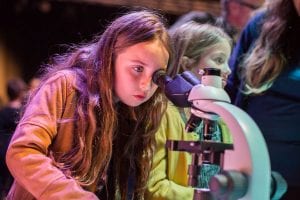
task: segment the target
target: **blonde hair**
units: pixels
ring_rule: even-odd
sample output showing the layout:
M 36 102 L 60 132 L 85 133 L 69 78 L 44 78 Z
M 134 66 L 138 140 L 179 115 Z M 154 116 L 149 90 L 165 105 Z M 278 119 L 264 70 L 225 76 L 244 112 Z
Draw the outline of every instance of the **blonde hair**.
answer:
M 196 22 L 187 22 L 176 29 L 170 34 L 173 43 L 174 53 L 174 58 L 171 64 L 171 66 L 168 70 L 168 74 L 173 77 L 177 74 L 183 72 L 183 66 L 191 66 L 196 63 L 200 60 L 203 53 L 207 48 L 217 44 L 221 42 L 226 41 L 232 46 L 232 39 L 220 28 L 216 26 L 208 24 L 200 24 Z
M 267 4 L 267 13 L 265 17 L 261 32 L 255 44 L 254 48 L 246 57 L 244 62 L 243 75 L 245 82 L 245 89 L 244 93 L 249 94 L 253 93 L 256 94 L 263 92 L 270 88 L 275 80 L 290 60 L 289 61 L 288 57 L 294 58 L 295 54 L 294 50 L 297 49 L 294 45 L 296 45 L 294 41 L 297 41 L 298 33 L 291 28 L 298 25 L 295 21 L 298 17 L 292 0 L 275 0 L 271 3 Z

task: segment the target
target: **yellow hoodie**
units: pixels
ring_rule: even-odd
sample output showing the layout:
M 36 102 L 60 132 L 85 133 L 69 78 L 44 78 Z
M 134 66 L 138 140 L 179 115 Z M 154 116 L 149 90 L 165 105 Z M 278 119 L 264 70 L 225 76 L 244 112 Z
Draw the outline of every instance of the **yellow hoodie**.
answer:
M 167 140 L 176 140 L 195 141 L 199 140 L 199 135 L 193 132 L 188 134 L 185 130 L 185 124 L 182 119 L 179 111 L 177 107 L 169 103 L 167 110 L 161 124 L 160 128 L 156 134 L 156 149 L 153 160 L 152 168 L 150 175 L 146 192 L 145 199 L 159 200 L 159 199 L 182 200 L 193 200 L 194 189 L 188 186 L 188 166 L 191 162 L 191 155 L 188 153 L 168 150 L 165 146 Z M 232 140 L 226 126 L 223 122 L 219 122 L 219 126 L 222 131 L 222 138 L 223 142 L 230 143 Z

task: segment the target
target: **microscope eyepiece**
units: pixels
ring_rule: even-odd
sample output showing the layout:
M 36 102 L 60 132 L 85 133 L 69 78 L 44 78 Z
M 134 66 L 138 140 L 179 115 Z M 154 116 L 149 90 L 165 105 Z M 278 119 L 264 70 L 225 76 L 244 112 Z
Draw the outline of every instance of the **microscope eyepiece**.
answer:
M 164 88 L 164 85 L 172 80 L 169 76 L 166 75 L 166 71 L 162 69 L 158 69 L 160 70 L 155 71 L 152 76 L 152 81 L 157 85 L 160 87 Z
M 202 74 L 203 76 L 207 75 L 216 76 L 221 76 L 221 70 L 216 68 L 204 68 Z
M 217 88 L 222 88 L 222 83 L 221 70 L 216 68 L 205 68 L 200 72 L 202 76 L 201 81 L 203 85 L 216 87 Z

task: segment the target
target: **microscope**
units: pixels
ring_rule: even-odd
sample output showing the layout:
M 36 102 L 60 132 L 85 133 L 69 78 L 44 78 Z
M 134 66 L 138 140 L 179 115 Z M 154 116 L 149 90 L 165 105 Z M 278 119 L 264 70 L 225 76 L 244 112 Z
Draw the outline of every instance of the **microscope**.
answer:
M 280 174 L 271 171 L 269 156 L 265 141 L 259 128 L 249 115 L 239 108 L 231 104 L 229 96 L 222 87 L 221 70 L 213 68 L 205 68 L 202 75 L 201 82 L 192 72 L 186 71 L 181 74 L 177 74 L 173 79 L 165 74 L 165 70 L 159 70 L 154 73 L 153 78 L 153 82 L 163 89 L 168 99 L 175 105 L 182 108 L 186 107 L 190 108 L 191 116 L 186 125 L 187 132 L 191 132 L 201 121 L 203 124 L 203 133 L 201 141 L 188 141 L 168 140 L 166 146 L 170 150 L 187 152 L 191 154 L 192 162 L 189 166 L 188 175 L 188 185 L 194 188 L 194 200 L 233 200 L 237 199 L 250 200 L 260 200 L 279 199 L 285 192 L 287 188 L 287 184 Z M 215 142 L 211 140 L 211 135 L 221 118 L 228 127 L 233 138 L 233 143 L 229 144 L 221 142 Z M 198 182 L 201 169 L 205 164 L 211 164 L 219 166 L 220 170 L 214 175 L 210 179 L 208 188 L 202 188 Z

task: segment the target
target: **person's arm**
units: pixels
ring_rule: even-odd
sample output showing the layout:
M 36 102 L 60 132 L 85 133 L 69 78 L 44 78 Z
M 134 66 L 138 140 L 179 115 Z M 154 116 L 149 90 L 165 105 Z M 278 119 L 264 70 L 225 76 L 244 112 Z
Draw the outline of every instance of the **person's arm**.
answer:
M 74 89 L 70 88 L 69 80 L 64 73 L 58 73 L 48 80 L 38 91 L 36 95 L 27 108 L 24 115 L 17 128 L 9 146 L 6 157 L 7 164 L 16 181 L 37 199 L 45 199 L 49 200 L 54 199 L 98 199 L 94 193 L 85 190 L 73 179 L 68 177 L 59 169 L 53 164 L 53 160 L 49 157 L 50 151 L 56 140 L 59 134 L 67 134 L 72 135 L 71 131 L 65 132 L 59 131 L 59 120 L 66 110 L 67 107 L 74 103 Z M 64 144 L 68 143 L 71 144 L 72 136 Z
M 187 186 L 187 172 L 188 160 L 186 157 L 190 156 L 186 153 L 172 152 L 166 149 L 165 145 L 167 140 L 175 139 L 179 140 L 183 139 L 188 136 L 186 132 L 184 132 L 184 124 L 180 117 L 179 113 L 174 106 L 172 107 L 168 106 L 167 111 L 164 116 L 159 130 L 156 134 L 156 141 L 157 145 L 153 160 L 152 168 L 149 179 L 146 194 L 146 199 L 159 200 L 157 199 L 172 200 L 193 200 L 194 189 Z

